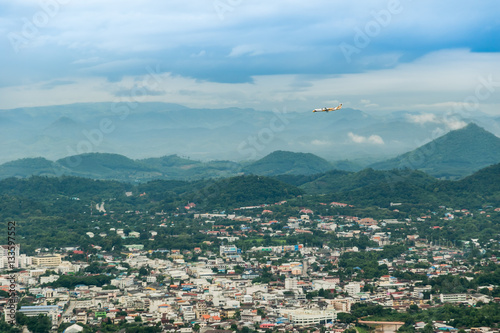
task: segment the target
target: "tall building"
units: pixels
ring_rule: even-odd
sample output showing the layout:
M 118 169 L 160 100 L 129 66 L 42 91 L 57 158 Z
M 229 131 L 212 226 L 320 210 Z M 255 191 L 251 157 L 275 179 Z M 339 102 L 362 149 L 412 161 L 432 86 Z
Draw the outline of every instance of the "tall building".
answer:
M 1 245 L 0 252 L 0 268 L 3 269 L 7 269 L 20 268 L 20 260 L 19 262 L 20 254 L 20 246 L 21 245 L 18 244 L 14 245 Z
M 285 289 L 288 290 L 297 290 L 298 288 L 298 280 L 295 278 L 286 278 L 285 281 Z

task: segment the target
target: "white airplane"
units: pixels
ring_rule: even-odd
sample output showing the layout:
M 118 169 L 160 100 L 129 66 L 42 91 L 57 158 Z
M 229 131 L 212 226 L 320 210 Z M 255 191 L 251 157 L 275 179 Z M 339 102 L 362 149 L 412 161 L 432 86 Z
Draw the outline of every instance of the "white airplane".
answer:
M 326 108 L 314 109 L 313 112 L 325 112 L 336 111 L 342 108 L 342 104 L 340 104 L 336 107 L 330 108 Z

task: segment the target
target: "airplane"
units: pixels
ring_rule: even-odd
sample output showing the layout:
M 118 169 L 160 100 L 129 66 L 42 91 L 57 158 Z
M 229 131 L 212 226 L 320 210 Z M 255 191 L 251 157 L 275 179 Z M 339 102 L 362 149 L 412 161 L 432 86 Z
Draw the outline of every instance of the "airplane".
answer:
M 314 109 L 313 112 L 325 112 L 336 111 L 342 108 L 342 104 L 340 104 L 336 107 L 330 108 L 328 108 Z

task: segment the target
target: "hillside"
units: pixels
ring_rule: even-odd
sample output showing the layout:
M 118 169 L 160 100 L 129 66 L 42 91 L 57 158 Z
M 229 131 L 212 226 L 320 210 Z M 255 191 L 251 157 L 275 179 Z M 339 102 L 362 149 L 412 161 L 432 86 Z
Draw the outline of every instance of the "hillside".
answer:
M 46 159 L 41 157 L 35 158 L 25 158 L 5 163 L 0 166 L 0 179 L 11 177 L 23 178 L 29 176 L 36 175 L 53 176 L 71 172 L 62 166 L 55 162 Z
M 303 191 L 296 187 L 277 180 L 265 177 L 252 175 L 248 176 L 238 176 L 220 180 L 196 191 L 192 194 L 188 196 L 191 201 L 200 203 L 204 206 L 214 209 L 237 208 L 243 206 L 248 206 L 264 204 L 271 204 L 301 195 Z
M 377 163 L 370 165 L 373 169 L 386 170 L 398 168 L 408 168 L 420 170 L 428 174 L 439 178 L 452 179 L 462 178 L 480 169 L 496 163 L 500 162 L 500 138 L 487 131 L 473 123 L 471 123 L 464 128 L 450 132 L 414 150 L 387 161 Z
M 98 153 L 89 153 L 66 157 L 55 162 L 70 170 L 72 175 L 75 175 L 92 178 L 102 179 L 129 180 L 137 176 L 145 175 L 157 171 L 152 168 L 145 165 L 139 162 L 118 154 Z
M 196 180 L 214 178 L 224 178 L 239 175 L 243 173 L 269 176 L 274 175 L 310 175 L 324 172 L 333 168 L 329 162 L 313 154 L 287 152 L 283 151 L 277 151 L 262 159 L 244 167 L 238 162 L 218 160 L 203 162 L 173 155 L 134 160 L 119 154 L 101 153 L 91 153 L 69 156 L 53 162 L 43 158 L 25 158 L 0 165 L 0 179 L 11 177 L 25 178 L 36 175 L 59 176 L 63 175 L 85 177 L 95 179 L 142 182 L 146 182 L 154 179 L 177 180 Z M 339 163 L 347 168 L 356 168 L 355 164 L 348 161 L 340 161 Z
M 438 205 L 459 207 L 478 208 L 489 206 L 498 207 L 500 200 L 500 164 L 495 164 L 479 171 L 461 180 L 440 180 L 430 177 L 419 171 L 402 170 L 382 171 L 394 174 L 384 182 L 374 183 L 357 189 L 338 192 L 331 194 L 337 200 L 359 205 L 374 205 L 387 208 L 391 202 L 398 202 L 407 205 L 416 205 L 432 207 Z
M 254 212 L 259 213 L 261 209 L 270 209 L 277 215 L 285 209 L 295 213 L 303 206 L 314 206 L 318 209 L 329 208 L 324 204 L 333 201 L 344 202 L 355 206 L 344 209 L 373 210 L 380 211 L 388 216 L 397 215 L 396 208 L 413 215 L 433 211 L 440 206 L 466 208 L 474 212 L 487 206 L 498 207 L 500 200 L 500 164 L 495 164 L 459 181 L 440 180 L 434 179 L 419 171 L 405 170 L 379 171 L 367 169 L 357 173 L 336 171 L 324 176 L 321 195 L 302 195 L 304 190 L 264 176 L 240 176 L 219 180 L 202 180 L 194 182 L 163 180 L 157 180 L 142 184 L 132 184 L 75 177 L 44 177 L 36 176 L 26 179 L 9 178 L 0 181 L 0 218 L 7 221 L 14 220 L 19 222 L 20 242 L 30 252 L 42 246 L 90 246 L 96 239 L 91 240 L 84 234 L 90 230 L 94 230 L 97 222 L 108 230 L 109 224 L 126 219 L 132 228 L 144 228 L 147 214 L 159 219 L 152 224 L 159 224 L 165 214 L 177 217 L 175 224 L 194 213 L 216 212 L 239 213 L 236 209 L 240 207 L 270 204 L 286 200 L 287 204 L 266 208 L 261 206 Z M 151 244 L 152 248 L 165 247 L 164 238 L 158 238 L 158 243 Z M 104 204 L 107 214 L 95 210 L 98 203 Z M 99 244 L 109 250 L 112 246 L 105 238 Z M 189 202 L 197 204 L 193 209 L 187 210 L 184 206 Z M 393 202 L 402 203 L 397 207 L 390 207 Z M 168 246 L 178 247 L 182 240 Z M 335 208 L 336 212 L 342 214 L 342 208 Z M 179 235 L 183 230 L 178 228 L 175 234 Z M 109 240 L 121 241 L 120 237 Z M 195 225 L 190 233 L 200 226 Z M 175 228 L 168 228 L 167 233 Z M 134 239 L 128 242 L 138 242 Z
M 278 150 L 251 164 L 242 169 L 246 174 L 253 174 L 257 175 L 270 176 L 290 174 L 293 175 L 310 175 L 318 173 L 322 173 L 327 171 L 333 169 L 332 164 L 322 158 L 310 153 L 300 153 Z
M 439 183 L 439 190 L 442 191 L 461 193 L 475 193 L 476 196 L 482 198 L 496 198 L 496 202 L 500 202 L 500 163 L 482 169 L 475 173 L 458 181 L 447 181 Z
M 358 172 L 334 171 L 330 171 L 319 177 L 310 181 L 300 185 L 301 189 L 310 194 L 324 194 L 350 191 L 370 187 L 375 187 L 398 183 L 402 181 L 410 182 L 416 185 L 425 185 L 433 183 L 436 179 L 422 172 L 405 169 L 406 170 L 398 170 L 380 171 L 369 168 Z
M 119 154 L 97 153 L 90 153 L 65 157 L 54 162 L 41 157 L 35 158 L 26 158 L 4 163 L 0 167 L 0 180 L 11 177 L 24 178 L 37 175 L 46 176 L 75 176 L 106 180 L 114 180 L 130 182 L 144 182 L 156 179 L 181 180 L 195 180 L 207 178 L 217 178 L 234 176 L 240 173 L 241 167 L 239 163 L 228 161 L 215 161 L 203 162 L 182 158 L 176 155 L 172 155 L 156 158 L 151 158 L 139 160 L 134 160 Z
M 176 155 L 167 156 L 156 158 L 150 158 L 138 160 L 143 164 L 156 170 L 162 174 L 161 179 L 171 179 L 194 180 L 209 178 L 217 178 L 234 176 L 239 173 L 241 169 L 241 165 L 238 163 L 230 161 L 214 161 L 202 162 L 180 157 Z

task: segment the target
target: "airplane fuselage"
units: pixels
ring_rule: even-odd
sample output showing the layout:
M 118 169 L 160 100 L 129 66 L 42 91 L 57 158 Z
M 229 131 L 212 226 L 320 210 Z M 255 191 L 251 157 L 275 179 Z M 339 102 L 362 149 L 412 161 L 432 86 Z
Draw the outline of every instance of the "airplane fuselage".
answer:
M 339 106 L 331 108 L 326 108 L 326 107 L 324 108 L 314 109 L 313 112 L 325 112 L 336 111 L 342 108 L 342 104 L 339 105 Z

